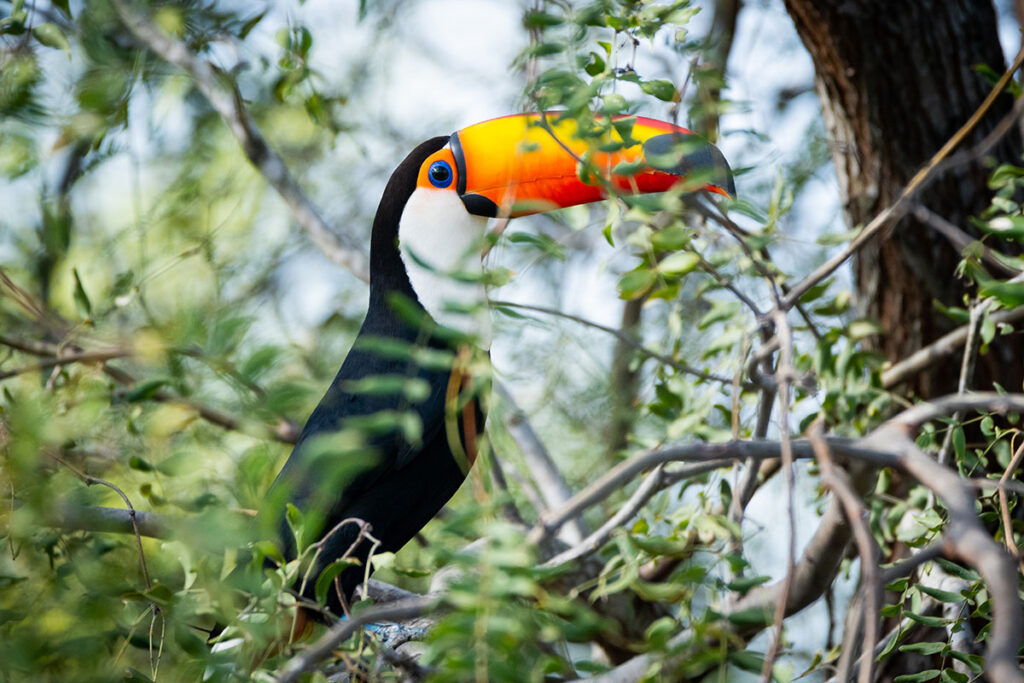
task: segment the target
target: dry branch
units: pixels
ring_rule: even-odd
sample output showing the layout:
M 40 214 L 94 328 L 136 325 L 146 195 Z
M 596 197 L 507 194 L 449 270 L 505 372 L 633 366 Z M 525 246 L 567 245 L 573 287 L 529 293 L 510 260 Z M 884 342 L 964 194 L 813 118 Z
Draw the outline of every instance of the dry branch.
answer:
M 550 454 L 509 391 L 502 383 L 494 382 L 494 390 L 507 407 L 505 422 L 506 427 L 518 446 L 544 504 L 549 508 L 560 506 L 571 497 L 572 492 Z M 567 523 L 560 536 L 566 543 L 573 544 L 580 542 L 588 532 L 582 520 L 578 518 Z
M 400 621 L 418 617 L 438 607 L 438 601 L 433 598 L 420 598 L 406 600 L 368 609 L 354 614 L 350 619 L 338 623 L 308 648 L 290 660 L 278 671 L 278 683 L 290 683 L 297 680 L 301 674 L 328 657 L 337 646 L 369 624 L 385 621 Z

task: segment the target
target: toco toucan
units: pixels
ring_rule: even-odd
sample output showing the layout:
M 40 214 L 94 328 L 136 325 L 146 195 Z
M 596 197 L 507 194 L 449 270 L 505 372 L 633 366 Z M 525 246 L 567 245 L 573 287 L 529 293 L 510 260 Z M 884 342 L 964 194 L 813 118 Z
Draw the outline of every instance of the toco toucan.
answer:
M 296 446 L 274 483 L 261 514 L 273 520 L 290 560 L 296 556 L 296 542 L 286 518 L 285 501 L 304 513 L 303 542 L 316 543 L 315 560 L 296 588 L 311 599 L 320 573 L 342 557 L 366 563 L 373 543 L 359 532 L 365 522 L 380 551 L 397 551 L 431 520 L 459 488 L 476 453 L 476 442 L 485 421 L 465 351 L 469 345 L 487 348 L 490 330 L 481 257 L 489 243 L 485 238 L 489 218 L 511 218 L 600 200 L 612 193 L 663 193 L 687 177 L 681 188 L 733 195 L 734 187 L 729 167 L 719 150 L 680 127 L 643 117 L 597 119 L 598 135 L 578 135 L 578 123 L 561 113 L 511 115 L 476 124 L 420 144 L 401 162 L 386 185 L 372 226 L 369 307 L 356 341 L 327 392 L 306 423 Z M 327 607 L 337 615 L 363 577 L 365 567 L 334 564 L 327 578 L 336 575 L 327 593 Z

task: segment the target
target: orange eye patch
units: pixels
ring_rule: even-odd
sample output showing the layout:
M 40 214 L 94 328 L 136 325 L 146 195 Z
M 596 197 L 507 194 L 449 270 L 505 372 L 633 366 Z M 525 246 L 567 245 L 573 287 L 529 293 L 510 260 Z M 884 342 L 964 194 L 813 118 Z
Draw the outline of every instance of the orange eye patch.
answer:
M 425 160 L 420 169 L 417 181 L 417 186 L 429 189 L 442 189 L 455 188 L 457 184 L 457 169 L 454 157 L 451 150 L 446 147 L 433 154 Z

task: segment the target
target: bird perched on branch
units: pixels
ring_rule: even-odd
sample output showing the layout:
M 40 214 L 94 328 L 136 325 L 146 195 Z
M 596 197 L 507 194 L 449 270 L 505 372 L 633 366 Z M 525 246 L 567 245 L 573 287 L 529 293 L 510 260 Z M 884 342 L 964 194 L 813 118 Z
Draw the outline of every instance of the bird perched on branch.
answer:
M 489 346 L 490 324 L 486 301 L 487 275 L 480 260 L 494 240 L 488 233 L 488 219 L 517 217 L 600 200 L 608 195 L 665 192 L 678 184 L 682 190 L 734 194 L 734 185 L 728 165 L 717 148 L 674 125 L 636 116 L 595 120 L 598 130 L 582 135 L 576 121 L 560 113 L 511 115 L 470 126 L 451 135 L 433 138 L 417 146 L 394 171 L 382 196 L 372 229 L 369 308 L 353 347 L 323 399 L 311 415 L 293 451 L 271 489 L 262 516 L 275 522 L 289 560 L 305 548 L 310 565 L 300 572 L 297 588 L 307 599 L 326 598 L 327 607 L 337 615 L 363 578 L 370 550 L 397 551 L 434 517 L 461 485 L 477 454 L 485 419 L 481 401 L 486 391 L 486 373 L 476 372 L 475 358 Z M 300 533 L 288 522 L 287 502 L 303 513 Z

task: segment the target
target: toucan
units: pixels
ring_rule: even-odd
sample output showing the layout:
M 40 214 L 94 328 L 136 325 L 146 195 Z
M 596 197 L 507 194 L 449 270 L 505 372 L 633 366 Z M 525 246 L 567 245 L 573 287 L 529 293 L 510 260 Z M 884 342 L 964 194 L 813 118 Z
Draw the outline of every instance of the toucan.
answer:
M 372 226 L 368 310 L 353 346 L 322 400 L 310 416 L 292 452 L 272 486 L 261 514 L 275 525 L 289 560 L 307 543 L 316 544 L 296 589 L 312 601 L 319 576 L 328 568 L 327 608 L 339 615 L 366 574 L 371 551 L 396 551 L 411 540 L 455 494 L 473 464 L 484 425 L 480 377 L 474 377 L 468 348 L 488 349 L 490 331 L 482 255 L 492 242 L 487 239 L 489 219 L 513 218 L 599 200 L 615 193 L 630 194 L 664 192 L 679 184 L 684 190 L 736 194 L 729 167 L 719 149 L 678 126 L 643 117 L 598 118 L 587 123 L 586 135 L 577 121 L 562 112 L 511 115 L 479 123 L 419 144 L 397 167 L 386 186 Z M 289 522 L 288 503 L 303 514 L 301 535 Z

